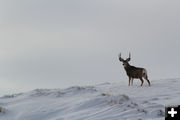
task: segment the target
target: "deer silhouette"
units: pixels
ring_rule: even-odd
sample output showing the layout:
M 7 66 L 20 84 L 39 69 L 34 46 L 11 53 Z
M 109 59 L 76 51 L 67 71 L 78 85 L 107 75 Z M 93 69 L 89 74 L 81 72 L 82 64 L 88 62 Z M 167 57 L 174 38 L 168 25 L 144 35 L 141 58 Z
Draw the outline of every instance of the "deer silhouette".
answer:
M 131 56 L 129 52 L 129 59 L 128 57 L 125 61 L 122 57 L 121 59 L 121 52 L 118 57 L 119 57 L 119 59 L 123 64 L 123 65 L 128 77 L 129 77 L 129 84 L 128 84 L 130 87 L 130 81 L 132 86 L 133 84 L 133 79 L 140 79 L 141 81 L 141 86 L 142 86 L 144 82 L 143 77 L 148 83 L 150 87 L 150 82 L 148 78 L 147 71 L 145 68 L 141 68 L 133 66 L 131 66 L 128 62 L 132 59 L 130 58 Z

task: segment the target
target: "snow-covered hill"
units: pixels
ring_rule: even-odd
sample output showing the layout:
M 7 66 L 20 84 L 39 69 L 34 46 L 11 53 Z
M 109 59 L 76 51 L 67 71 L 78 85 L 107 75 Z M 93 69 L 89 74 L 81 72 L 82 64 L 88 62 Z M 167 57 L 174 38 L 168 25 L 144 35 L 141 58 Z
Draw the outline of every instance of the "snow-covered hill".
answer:
M 100 85 L 80 87 L 78 86 L 65 89 L 37 89 L 26 93 L 22 93 L 13 95 L 7 95 L 0 98 L 0 120 L 146 120 L 151 119 L 164 120 L 165 112 L 165 106 L 170 105 L 175 105 L 180 104 L 180 88 L 179 90 L 180 83 L 180 79 L 169 79 L 165 80 L 160 80 L 152 81 L 152 86 L 150 87 L 145 83 L 143 87 L 140 87 L 140 80 L 135 80 L 134 86 L 127 87 L 127 80 L 121 83 L 105 83 Z

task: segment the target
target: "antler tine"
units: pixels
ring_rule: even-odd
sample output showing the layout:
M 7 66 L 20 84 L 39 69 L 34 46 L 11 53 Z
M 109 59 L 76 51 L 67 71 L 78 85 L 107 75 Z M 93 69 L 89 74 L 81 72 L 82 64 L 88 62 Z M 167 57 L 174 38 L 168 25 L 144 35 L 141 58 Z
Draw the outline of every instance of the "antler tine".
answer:
M 129 51 L 129 58 L 131 58 L 131 55 Z
M 121 52 L 119 55 L 119 60 L 122 61 L 123 61 L 123 58 L 121 58 Z
M 126 60 L 126 61 L 130 61 L 131 59 L 131 55 L 129 51 L 129 56 Z
M 121 53 L 117 56 L 120 58 L 121 58 Z

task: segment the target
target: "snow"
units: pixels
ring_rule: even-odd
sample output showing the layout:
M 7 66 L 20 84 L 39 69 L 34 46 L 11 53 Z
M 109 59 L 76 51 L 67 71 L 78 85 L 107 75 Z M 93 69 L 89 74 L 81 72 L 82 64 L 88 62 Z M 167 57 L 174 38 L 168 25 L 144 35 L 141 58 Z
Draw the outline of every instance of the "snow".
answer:
M 174 105 L 178 105 L 180 100 L 180 92 L 179 88 L 180 84 L 180 79 L 167 79 L 163 80 L 158 80 L 152 81 L 151 80 L 152 84 L 150 88 L 145 82 L 143 87 L 140 87 L 140 80 L 134 80 L 134 85 L 129 87 L 126 79 L 124 82 L 114 83 L 106 83 L 93 86 L 83 86 L 85 87 L 76 86 L 65 89 L 37 89 L 29 92 L 16 94 L 12 95 L 7 95 L 0 97 L 0 109 L 2 109 L 2 112 L 0 112 L 0 120 L 164 120 L 165 112 L 165 106 Z

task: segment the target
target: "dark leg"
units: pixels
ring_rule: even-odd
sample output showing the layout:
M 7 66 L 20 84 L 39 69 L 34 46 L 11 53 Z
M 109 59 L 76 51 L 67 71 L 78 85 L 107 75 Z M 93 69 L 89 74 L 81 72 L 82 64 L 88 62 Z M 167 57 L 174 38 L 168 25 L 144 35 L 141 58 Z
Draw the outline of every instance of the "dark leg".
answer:
M 133 77 L 131 80 L 131 85 L 133 85 Z
M 144 80 L 142 78 L 138 78 L 141 80 L 141 87 L 143 84 Z
M 131 78 L 129 76 L 129 87 L 130 85 Z
M 147 75 L 146 77 L 145 77 L 145 78 L 147 81 L 150 87 L 150 82 Z

